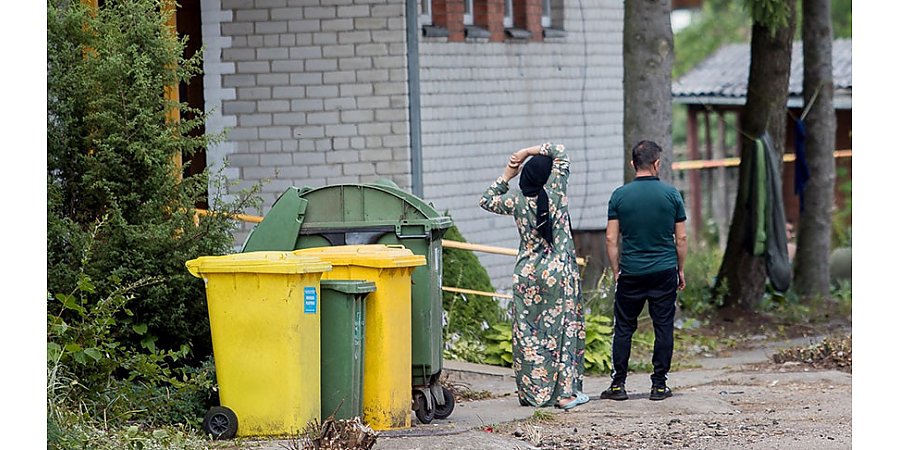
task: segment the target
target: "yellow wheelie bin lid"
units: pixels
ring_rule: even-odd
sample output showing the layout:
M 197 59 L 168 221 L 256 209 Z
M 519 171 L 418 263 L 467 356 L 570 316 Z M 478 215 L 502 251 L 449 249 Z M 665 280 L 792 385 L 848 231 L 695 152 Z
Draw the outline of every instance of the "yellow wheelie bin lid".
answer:
M 311 255 L 295 254 L 291 252 L 273 251 L 262 251 L 258 252 L 241 253 L 219 256 L 203 256 L 186 262 L 186 266 L 189 272 L 196 277 L 202 277 L 202 274 L 211 273 L 259 273 L 282 274 L 297 274 L 319 272 L 326 272 L 331 270 L 331 264 Z
M 297 250 L 293 251 L 294 255 L 309 256 L 315 256 L 324 260 L 335 266 L 341 266 L 352 265 L 376 268 L 394 268 L 423 266 L 427 264 L 426 257 L 422 255 L 416 255 L 410 250 L 401 245 L 368 244 L 366 245 L 351 245 L 320 247 Z

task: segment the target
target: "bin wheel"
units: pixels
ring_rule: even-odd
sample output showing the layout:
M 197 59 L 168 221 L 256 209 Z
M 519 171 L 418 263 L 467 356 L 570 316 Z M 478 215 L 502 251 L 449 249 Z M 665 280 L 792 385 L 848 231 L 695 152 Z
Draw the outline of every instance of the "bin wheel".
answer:
M 216 440 L 223 439 L 231 439 L 236 435 L 238 424 L 237 416 L 233 411 L 226 407 L 220 406 L 213 406 L 207 413 L 202 424 L 202 428 Z
M 416 416 L 420 423 L 424 424 L 428 424 L 432 422 L 435 417 L 435 408 L 428 410 L 427 405 L 427 400 L 422 393 L 415 393 L 416 406 L 415 411 Z
M 436 405 L 435 410 L 434 417 L 441 420 L 446 419 L 451 415 L 454 409 L 455 405 L 455 400 L 452 392 L 448 388 L 441 386 L 445 403 L 442 405 Z

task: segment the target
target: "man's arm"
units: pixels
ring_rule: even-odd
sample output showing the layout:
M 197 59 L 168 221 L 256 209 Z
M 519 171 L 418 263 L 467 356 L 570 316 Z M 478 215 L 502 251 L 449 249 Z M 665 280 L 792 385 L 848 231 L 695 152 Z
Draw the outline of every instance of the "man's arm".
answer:
M 684 268 L 688 244 L 687 240 L 686 221 L 675 222 L 675 236 L 679 279 L 678 289 L 683 290 L 686 284 L 684 276 Z
M 607 253 L 614 276 L 614 280 L 617 282 L 619 275 L 619 248 L 618 244 L 619 236 L 619 221 L 616 219 L 610 219 L 608 222 L 606 232 L 606 241 Z

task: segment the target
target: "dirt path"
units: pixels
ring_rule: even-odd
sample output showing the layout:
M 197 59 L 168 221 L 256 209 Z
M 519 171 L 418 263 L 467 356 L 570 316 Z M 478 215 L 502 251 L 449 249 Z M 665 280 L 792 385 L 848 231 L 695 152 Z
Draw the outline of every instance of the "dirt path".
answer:
M 649 401 L 649 380 L 647 374 L 632 374 L 628 380 L 629 400 L 620 402 L 599 399 L 599 393 L 610 383 L 607 377 L 586 378 L 584 390 L 592 397 L 592 401 L 569 412 L 548 408 L 538 409 L 517 407 L 513 396 L 493 400 L 463 403 L 459 411 L 479 407 L 481 424 L 466 426 L 465 412 L 450 425 L 419 426 L 416 437 L 382 436 L 375 449 L 598 449 L 740 449 L 811 449 L 822 450 L 851 448 L 852 376 L 846 371 L 816 369 L 799 363 L 773 364 L 770 357 L 779 349 L 810 344 L 818 338 L 800 338 L 785 341 L 749 340 L 738 350 L 697 361 L 698 368 L 671 373 L 669 383 L 676 395 L 662 402 Z M 499 394 L 512 393 L 516 387 L 507 380 L 486 377 L 481 380 L 470 373 L 468 377 L 474 389 L 483 386 Z M 529 418 L 512 420 L 507 419 L 491 420 L 490 411 L 524 412 Z
M 851 447 L 851 377 L 849 373 L 835 371 L 783 372 L 774 367 L 745 372 L 727 372 L 702 385 L 678 389 L 673 397 L 661 402 L 651 402 L 645 392 L 632 392 L 628 401 L 595 400 L 568 413 L 556 414 L 542 421 L 532 419 L 495 428 L 494 432 L 514 437 L 519 436 L 523 442 L 542 449 L 654 449 L 679 448 L 702 449 L 846 449 Z

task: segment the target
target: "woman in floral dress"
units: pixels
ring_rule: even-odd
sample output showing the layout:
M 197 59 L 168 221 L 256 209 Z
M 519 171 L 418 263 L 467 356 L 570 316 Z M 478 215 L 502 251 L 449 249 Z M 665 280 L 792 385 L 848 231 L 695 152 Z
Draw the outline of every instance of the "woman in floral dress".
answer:
M 566 193 L 569 171 L 569 160 L 563 145 L 547 143 L 517 151 L 511 156 L 502 176 L 492 183 L 479 202 L 482 209 L 498 214 L 513 215 L 520 237 L 517 262 L 515 268 L 512 310 L 514 322 L 512 332 L 513 364 L 521 404 L 539 407 L 553 405 L 568 409 L 588 401 L 588 397 L 582 393 L 584 345 L 584 320 L 579 270 L 576 261 Z M 518 175 L 521 167 L 520 191 L 509 192 L 509 180 Z

